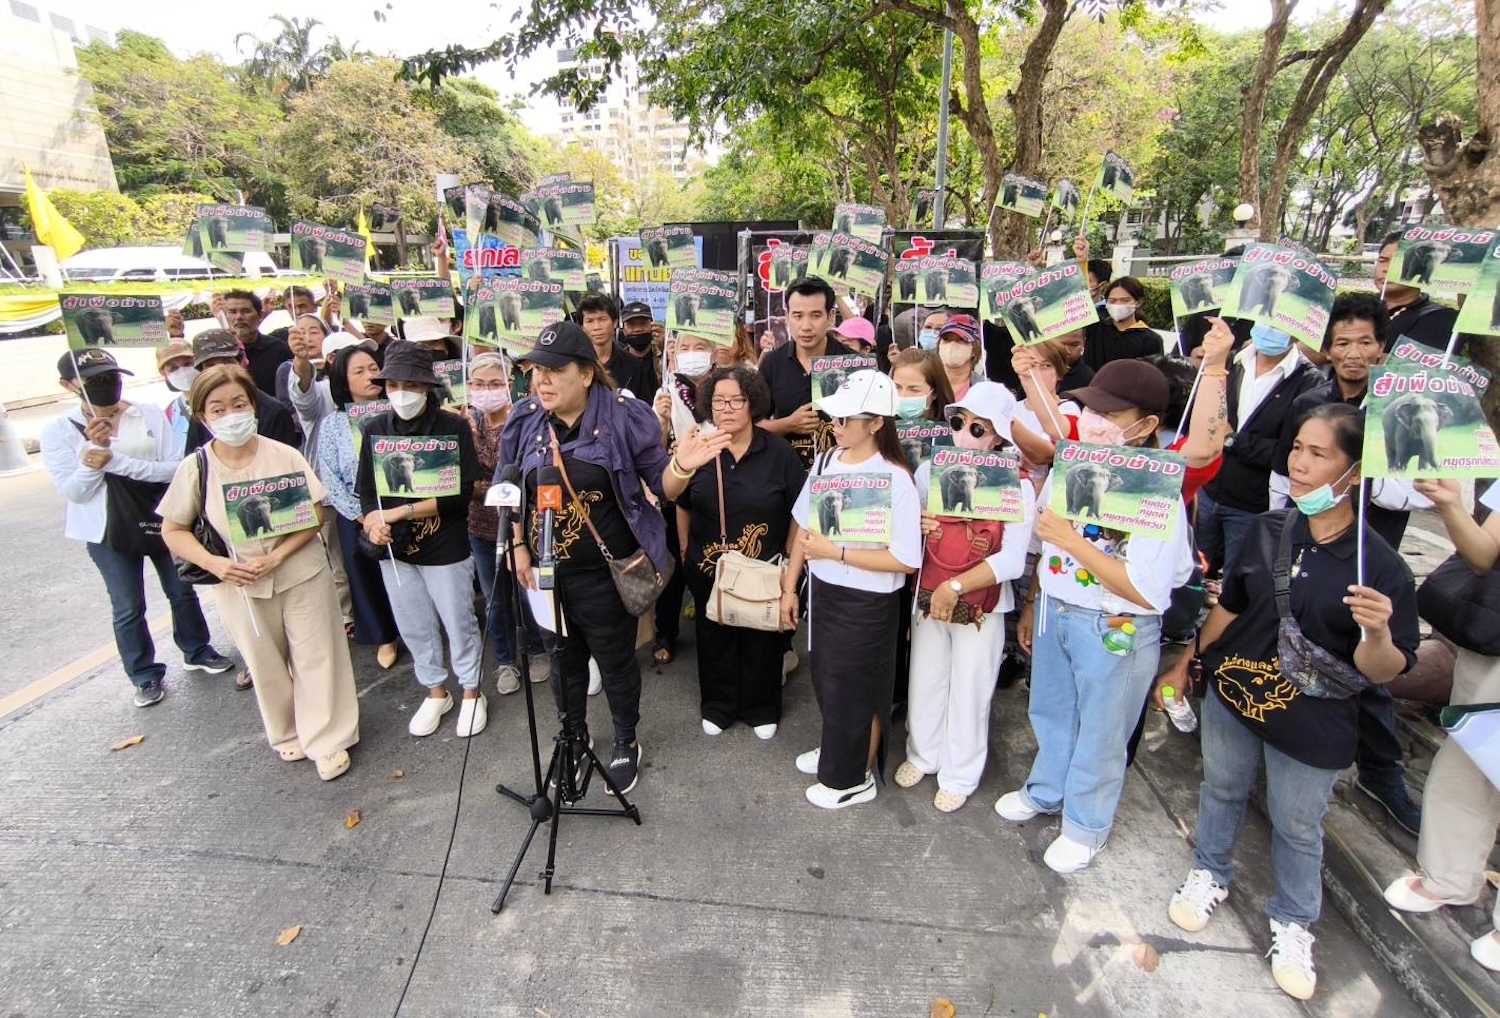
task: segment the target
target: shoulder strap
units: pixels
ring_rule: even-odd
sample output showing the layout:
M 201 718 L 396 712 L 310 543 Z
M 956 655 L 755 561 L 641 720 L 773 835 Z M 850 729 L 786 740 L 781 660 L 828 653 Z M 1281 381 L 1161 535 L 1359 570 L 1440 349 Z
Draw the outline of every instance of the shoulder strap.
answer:
M 587 503 L 580 499 L 568 476 L 555 432 L 552 437 L 554 463 L 558 468 L 564 484 L 573 503 L 577 505 L 585 523 L 605 559 L 612 561 L 613 557 L 602 537 L 592 522 Z
M 1279 540 L 1277 555 L 1273 565 L 1273 584 L 1278 615 L 1281 619 L 1287 619 L 1292 617 L 1290 606 L 1291 538 L 1291 533 L 1295 518 L 1300 513 L 1295 509 L 1291 509 L 1285 515 Z
M 716 457 L 715 466 L 718 500 L 718 511 L 720 526 L 721 544 L 727 545 L 727 526 L 725 510 L 725 500 L 721 460 Z

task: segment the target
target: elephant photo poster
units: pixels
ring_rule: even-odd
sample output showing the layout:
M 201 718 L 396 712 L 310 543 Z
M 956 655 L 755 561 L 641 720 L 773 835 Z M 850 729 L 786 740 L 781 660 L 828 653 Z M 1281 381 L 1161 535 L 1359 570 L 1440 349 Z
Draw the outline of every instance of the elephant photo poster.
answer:
M 168 341 L 162 298 L 157 296 L 98 295 L 68 293 L 58 297 L 69 348 L 80 349 L 96 346 L 154 346 Z
M 448 396 L 444 401 L 444 405 L 451 408 L 463 408 L 467 401 L 465 362 L 462 358 L 448 358 L 434 362 L 433 366 L 434 372 L 443 382 L 448 391 Z
M 846 544 L 868 543 L 889 545 L 893 528 L 893 507 L 892 478 L 889 473 L 839 473 L 811 477 L 810 482 L 810 514 L 811 529 L 837 543 Z
M 895 426 L 897 435 L 911 469 L 915 471 L 922 461 L 930 457 L 935 449 L 953 447 L 952 432 L 945 422 L 926 420 L 903 421 L 897 419 Z
M 348 422 L 356 457 L 361 452 L 364 439 L 364 427 L 367 422 L 391 409 L 391 403 L 384 398 L 362 403 L 347 403 L 344 409 Z
M 593 182 L 566 180 L 541 185 L 520 195 L 520 203 L 527 208 L 544 229 L 551 231 L 562 229 L 577 231 L 594 223 L 596 219 L 595 186 Z
M 1451 227 L 1412 227 L 1403 232 L 1395 256 L 1388 273 L 1388 282 L 1445 294 L 1472 294 L 1478 284 L 1483 263 L 1497 239 L 1496 230 L 1473 230 Z
M 538 244 L 541 228 L 536 216 L 522 203 L 506 195 L 493 193 L 490 198 L 490 219 L 494 234 L 507 245 L 522 249 L 534 247 Z
M 1064 221 L 1075 221 L 1078 215 L 1081 203 L 1081 198 L 1078 188 L 1069 180 L 1060 180 L 1053 194 L 1052 201 L 1052 207 L 1057 210 Z
M 807 275 L 822 278 L 836 287 L 841 286 L 873 299 L 877 297 L 885 280 L 890 255 L 884 248 L 855 236 L 833 232 L 818 232 L 813 236 Z
M 520 261 L 523 278 L 544 283 L 560 282 L 565 292 L 586 292 L 584 257 L 580 252 L 551 248 L 541 248 L 520 251 Z
M 460 491 L 460 452 L 458 439 L 438 436 L 400 436 L 379 435 L 370 437 L 377 494 L 383 498 L 425 498 L 457 495 Z
M 1106 152 L 1097 183 L 1098 189 L 1112 195 L 1124 204 L 1129 205 L 1132 201 L 1134 189 L 1134 172 L 1128 161 L 1111 150 Z
M 445 318 L 452 318 L 455 314 L 455 305 L 452 285 L 449 280 L 435 277 L 400 277 L 391 279 L 390 285 L 393 294 L 395 311 L 399 317 L 425 316 Z
M 649 228 L 640 230 L 640 242 L 647 265 L 652 268 L 695 269 L 700 267 L 700 249 L 690 225 L 668 225 L 657 228 Z
M 991 296 L 1000 300 L 1002 320 L 1016 344 L 1030 345 L 1057 338 L 1092 324 L 1098 320 L 1098 313 L 1082 269 L 1076 261 L 1068 261 L 1024 277 L 1005 290 Z
M 1223 306 L 1225 296 L 1239 266 L 1239 257 L 1216 257 L 1173 268 L 1169 276 L 1172 314 L 1177 318 L 1185 318 L 1191 315 L 1215 311 Z
M 345 287 L 342 314 L 365 323 L 391 326 L 395 325 L 394 297 L 390 286 L 372 281 Z
M 927 511 L 939 516 L 1021 523 L 1025 514 L 1019 456 L 1001 452 L 943 448 L 932 450 L 931 473 L 926 504 Z
M 514 356 L 528 352 L 543 329 L 560 321 L 564 316 L 564 292 L 561 282 L 541 282 L 519 278 L 497 277 L 480 280 L 465 316 L 464 336 L 471 342 L 500 347 Z
M 1458 332 L 1477 335 L 1500 336 L 1500 246 L 1492 246 L 1482 264 L 1479 279 L 1460 311 L 1455 328 Z
M 292 224 L 290 232 L 290 268 L 346 285 L 363 283 L 365 273 L 365 239 L 356 232 L 331 228 L 300 220 Z
M 203 252 L 227 251 L 231 252 L 264 251 L 268 249 L 275 226 L 264 209 L 250 206 L 222 204 L 199 205 L 194 212 Z
M 984 321 L 1006 326 L 1002 311 L 1006 295 L 1018 284 L 1036 272 L 1030 264 L 1023 262 L 985 262 L 981 268 L 979 284 L 981 317 Z
M 232 545 L 241 545 L 254 540 L 263 540 L 318 527 L 319 523 L 311 497 L 306 473 L 300 471 L 267 478 L 221 485 L 229 529 L 229 540 Z
M 721 345 L 733 344 L 738 315 L 738 282 L 735 273 L 701 269 L 679 269 L 673 271 L 669 287 L 665 326 L 667 330 L 686 332 L 701 336 Z
M 1335 291 L 1336 276 L 1311 256 L 1287 246 L 1257 243 L 1247 249 L 1227 289 L 1222 295 L 1222 315 L 1265 324 L 1287 333 L 1313 351 L 1320 352 Z
M 833 232 L 855 237 L 876 245 L 882 240 L 887 220 L 886 210 L 881 206 L 850 203 L 838 203 L 835 208 L 833 223 Z
M 809 246 L 778 243 L 762 252 L 760 266 L 761 284 L 767 292 L 780 293 L 806 278 L 811 250 Z
M 1400 335 L 1393 344 L 1386 365 L 1409 364 L 1419 365 L 1431 370 L 1441 369 L 1469 383 L 1481 399 L 1486 394 L 1491 383 L 1491 375 L 1487 370 L 1475 364 L 1469 359 L 1455 354 L 1445 358 L 1443 353 Z
M 849 375 L 862 370 L 878 370 L 878 362 L 874 356 L 860 354 L 844 354 L 815 358 L 812 367 L 812 394 L 814 402 L 833 395 L 841 388 Z
M 1014 173 L 1005 173 L 1002 178 L 999 195 L 996 203 L 996 207 L 1034 218 L 1040 218 L 1044 213 L 1047 203 L 1048 189 L 1046 183 Z
M 978 280 L 975 262 L 968 259 L 944 256 L 930 255 L 903 260 L 898 273 L 915 273 L 915 303 L 930 306 L 946 306 L 954 308 L 977 308 L 979 304 Z
M 1186 468 L 1182 455 L 1161 450 L 1120 446 L 1102 446 L 1070 441 L 1058 442 L 1051 478 L 1052 490 L 1050 509 L 1063 518 L 1125 533 L 1167 537 L 1172 533 L 1182 516 L 1181 491 Z
M 1482 411 L 1478 389 L 1451 371 L 1402 362 L 1372 368 L 1366 409 L 1365 444 L 1361 469 L 1363 476 L 1371 478 L 1461 478 L 1500 476 L 1500 446 Z

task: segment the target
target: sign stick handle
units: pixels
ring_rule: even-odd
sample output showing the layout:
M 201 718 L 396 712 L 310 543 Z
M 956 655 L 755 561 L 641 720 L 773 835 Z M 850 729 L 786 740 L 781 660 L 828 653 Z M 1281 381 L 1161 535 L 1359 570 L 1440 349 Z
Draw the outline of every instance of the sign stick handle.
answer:
M 78 387 L 78 392 L 82 396 L 90 418 L 95 416 L 96 410 L 89 397 L 83 384 L 77 359 L 77 350 L 69 346 L 69 353 L 74 369 L 74 378 Z
M 1191 419 L 1192 407 L 1204 376 L 1204 363 L 1200 362 L 1199 367 L 1193 385 L 1190 390 L 1183 412 L 1183 422 L 1185 426 Z
M 1366 525 L 1366 490 L 1367 482 L 1365 478 L 1361 477 L 1358 492 L 1356 535 L 1356 581 L 1359 586 L 1365 586 L 1365 547 Z M 1361 643 L 1367 642 L 1368 632 L 1361 626 Z
M 398 589 L 402 584 L 399 569 L 396 568 L 396 562 L 394 555 L 393 544 L 387 544 L 388 555 L 393 567 L 393 572 L 396 578 Z M 377 506 L 382 524 L 386 522 L 383 504 L 377 490 L 376 496 Z
M 1443 368 L 1447 368 L 1452 363 L 1459 340 L 1459 331 L 1455 328 L 1445 349 L 1443 363 Z
M 1051 421 L 1057 429 L 1060 436 L 1065 436 L 1068 430 L 1064 425 L 1056 403 L 1053 399 L 1045 399 L 1044 403 Z M 1039 391 L 1046 395 L 1045 389 L 1037 373 L 1033 369 L 1028 373 Z
M 261 638 L 261 633 L 256 622 L 252 605 L 245 588 L 242 585 L 239 589 L 252 630 L 257 639 Z M 240 561 L 232 543 L 229 543 L 228 548 L 231 559 L 236 563 Z
M 1085 205 L 1083 216 L 1079 224 L 1078 235 L 1082 236 L 1086 236 L 1088 223 L 1095 191 L 1097 184 L 1097 179 L 1095 184 L 1091 185 Z

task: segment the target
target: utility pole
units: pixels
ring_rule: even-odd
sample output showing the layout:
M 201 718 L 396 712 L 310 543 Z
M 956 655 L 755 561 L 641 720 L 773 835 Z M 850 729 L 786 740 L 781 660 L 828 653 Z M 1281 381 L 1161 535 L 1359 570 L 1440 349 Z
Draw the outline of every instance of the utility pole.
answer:
M 945 203 L 949 122 L 949 99 L 951 87 L 953 49 L 953 34 L 951 30 L 945 30 L 936 160 L 936 193 L 934 203 L 934 229 L 943 229 L 945 225 Z

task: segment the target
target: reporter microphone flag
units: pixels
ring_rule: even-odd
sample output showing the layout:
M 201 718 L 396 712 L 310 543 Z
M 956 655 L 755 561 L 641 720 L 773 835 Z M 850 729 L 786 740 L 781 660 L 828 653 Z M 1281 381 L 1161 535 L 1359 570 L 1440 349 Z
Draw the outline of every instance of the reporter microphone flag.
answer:
M 545 590 L 553 590 L 555 579 L 555 521 L 562 508 L 561 474 L 556 466 L 546 465 L 538 472 L 537 510 L 541 515 L 540 532 L 537 539 L 538 549 L 538 586 Z

